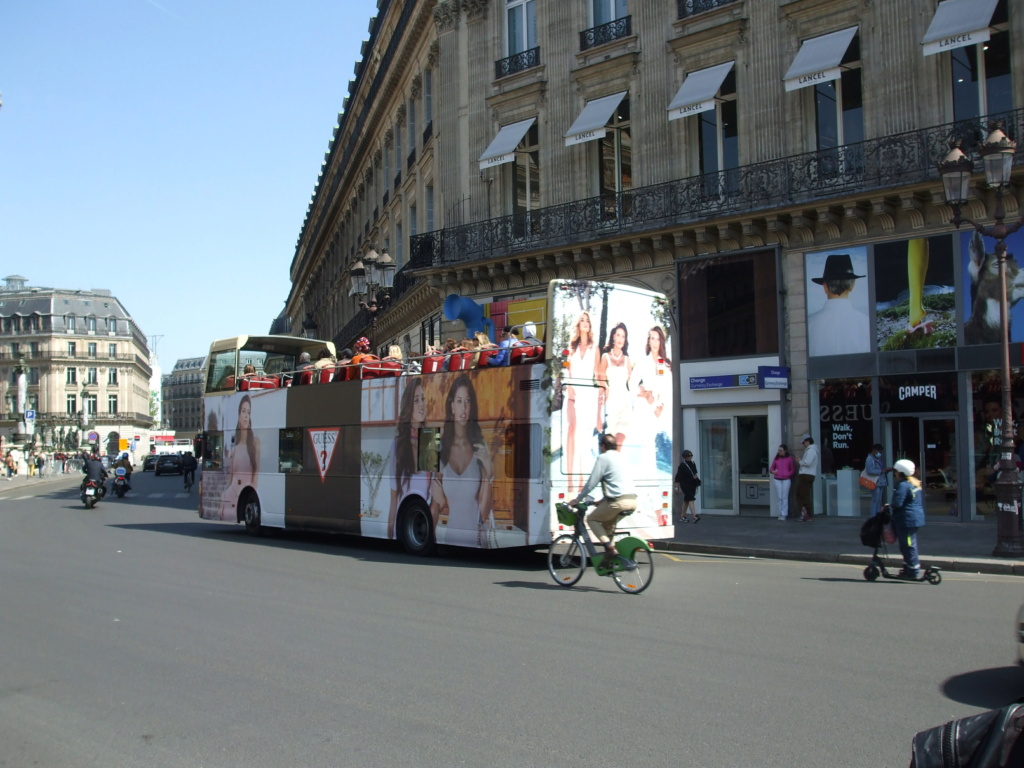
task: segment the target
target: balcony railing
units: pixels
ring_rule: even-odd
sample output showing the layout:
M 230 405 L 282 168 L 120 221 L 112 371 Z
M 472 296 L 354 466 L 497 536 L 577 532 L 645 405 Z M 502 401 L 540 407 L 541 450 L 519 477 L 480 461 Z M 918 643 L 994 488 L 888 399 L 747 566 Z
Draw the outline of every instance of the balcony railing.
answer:
M 991 120 L 1003 120 L 1005 132 L 1019 143 L 1013 164 L 1024 164 L 1024 108 L 985 118 L 946 124 L 727 170 L 538 209 L 529 213 L 507 216 L 411 236 L 409 268 L 420 269 L 465 263 L 523 251 L 565 247 L 627 233 L 631 235 L 733 215 L 748 215 L 782 206 L 796 205 L 914 184 L 938 179 L 937 163 L 943 159 L 953 138 L 963 139 L 964 150 L 975 160 L 977 171 L 981 171 L 977 148 Z
M 626 16 L 581 32 L 580 33 L 580 50 L 584 51 L 631 35 L 631 16 Z
M 510 56 L 495 62 L 495 79 L 499 79 L 540 65 L 539 54 L 540 47 L 534 47 L 534 48 L 513 54 Z
M 101 365 L 106 362 L 113 361 L 125 361 L 135 359 L 136 356 L 131 353 L 119 353 L 115 355 L 102 354 L 90 355 L 84 351 L 79 351 L 72 355 L 65 350 L 39 350 L 33 354 L 28 350 L 21 350 L 16 354 L 9 351 L 0 351 L 0 361 L 13 360 L 24 358 L 27 362 L 31 360 L 46 360 L 63 359 L 87 362 L 91 361 Z
M 677 10 L 679 19 L 690 17 L 706 11 L 710 10 L 736 2 L 738 0 L 677 0 Z

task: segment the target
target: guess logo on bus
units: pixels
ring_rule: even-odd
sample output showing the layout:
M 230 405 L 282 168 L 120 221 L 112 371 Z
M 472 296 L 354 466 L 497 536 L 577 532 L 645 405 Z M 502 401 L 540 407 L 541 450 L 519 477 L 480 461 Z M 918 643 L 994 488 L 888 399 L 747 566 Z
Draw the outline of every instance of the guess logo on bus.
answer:
M 330 465 L 340 428 L 328 428 L 324 429 L 307 429 L 309 434 L 322 484 L 325 482 L 326 473 Z

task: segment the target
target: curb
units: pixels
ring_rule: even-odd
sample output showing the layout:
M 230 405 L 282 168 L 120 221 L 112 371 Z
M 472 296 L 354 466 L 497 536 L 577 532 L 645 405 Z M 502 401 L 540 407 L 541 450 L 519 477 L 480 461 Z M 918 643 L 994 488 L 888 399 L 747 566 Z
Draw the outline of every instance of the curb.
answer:
M 861 554 L 829 553 L 764 549 L 751 549 L 717 545 L 695 544 L 683 544 L 669 541 L 660 543 L 656 551 L 697 554 L 719 555 L 733 557 L 789 560 L 793 561 L 833 563 L 864 566 L 871 562 L 871 555 Z M 924 557 L 924 565 L 937 567 L 943 571 L 953 572 L 1024 576 L 1024 562 L 1017 560 L 1004 561 L 984 559 L 940 557 Z

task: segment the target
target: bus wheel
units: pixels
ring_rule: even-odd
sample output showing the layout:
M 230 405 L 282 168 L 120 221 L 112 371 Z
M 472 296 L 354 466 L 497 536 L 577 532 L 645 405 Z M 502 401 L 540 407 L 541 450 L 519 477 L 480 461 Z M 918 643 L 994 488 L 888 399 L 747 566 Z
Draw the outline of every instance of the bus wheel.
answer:
M 244 522 L 247 534 L 251 536 L 259 536 L 261 533 L 261 514 L 260 505 L 258 497 L 255 493 L 251 491 L 245 495 L 242 508 L 242 521 Z
M 401 514 L 399 528 L 399 537 L 406 551 L 411 554 L 423 556 L 433 555 L 436 550 L 436 543 L 434 538 L 433 517 L 427 506 L 421 502 L 414 502 L 407 505 Z

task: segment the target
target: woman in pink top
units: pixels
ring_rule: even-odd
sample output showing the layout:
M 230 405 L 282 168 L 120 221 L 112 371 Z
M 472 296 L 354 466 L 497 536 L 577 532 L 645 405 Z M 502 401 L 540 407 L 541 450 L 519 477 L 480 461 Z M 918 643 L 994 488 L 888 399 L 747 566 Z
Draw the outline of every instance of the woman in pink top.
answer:
M 769 472 L 771 476 L 771 484 L 778 500 L 778 521 L 785 521 L 788 516 L 789 497 L 792 478 L 797 474 L 797 466 L 795 460 L 785 444 L 781 444 L 778 449 L 777 454 L 770 465 Z

